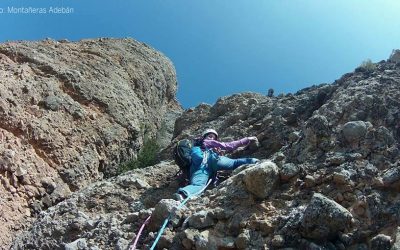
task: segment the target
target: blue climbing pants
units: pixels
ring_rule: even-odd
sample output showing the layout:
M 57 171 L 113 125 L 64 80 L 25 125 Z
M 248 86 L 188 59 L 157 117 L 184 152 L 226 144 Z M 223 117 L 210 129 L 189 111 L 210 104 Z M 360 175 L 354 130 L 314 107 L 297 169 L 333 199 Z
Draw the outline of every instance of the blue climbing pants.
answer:
M 198 193 L 206 184 L 209 179 L 216 171 L 221 170 L 233 170 L 242 165 L 247 164 L 253 164 L 259 161 L 258 159 L 254 158 L 247 158 L 231 159 L 227 157 L 223 156 L 219 156 L 215 153 L 211 153 L 208 157 L 207 164 L 201 164 L 201 162 L 194 160 L 194 157 L 192 157 L 192 164 L 190 170 L 191 176 L 190 180 L 190 184 L 177 190 L 187 196 Z

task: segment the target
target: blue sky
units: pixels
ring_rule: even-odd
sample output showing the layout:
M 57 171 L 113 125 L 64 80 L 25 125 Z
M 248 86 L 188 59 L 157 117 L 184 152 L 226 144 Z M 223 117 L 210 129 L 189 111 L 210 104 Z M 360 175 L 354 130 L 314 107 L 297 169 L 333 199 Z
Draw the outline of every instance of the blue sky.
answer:
M 186 108 L 195 106 L 202 102 L 213 104 L 220 97 L 244 91 L 250 91 L 265 94 L 269 88 L 273 88 L 276 94 L 294 92 L 314 84 L 331 83 L 345 73 L 352 71 L 366 59 L 370 59 L 374 62 L 387 59 L 394 48 L 400 48 L 400 1 L 392 0 L 259 0 L 118 0 L 109 1 L 89 0 L 1 0 L 0 5 L 0 20 L 1 26 L 0 41 L 13 40 L 38 40 L 46 38 L 77 40 L 85 38 L 110 37 L 130 37 L 146 43 L 163 53 L 171 59 L 175 66 L 178 78 L 178 101 Z M 7 7 L 19 7 L 35 7 L 48 9 L 50 6 L 74 8 L 74 14 L 7 14 Z

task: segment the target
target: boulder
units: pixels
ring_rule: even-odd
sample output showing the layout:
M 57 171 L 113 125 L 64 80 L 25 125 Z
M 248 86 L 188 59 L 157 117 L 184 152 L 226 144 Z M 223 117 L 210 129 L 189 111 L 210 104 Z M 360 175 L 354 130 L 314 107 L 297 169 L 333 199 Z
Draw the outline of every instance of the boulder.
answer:
M 267 198 L 279 183 L 279 173 L 278 168 L 273 162 L 267 161 L 258 164 L 243 171 L 242 174 L 244 175 L 243 180 L 245 184 L 246 190 L 254 195 L 258 198 L 263 199 Z
M 302 229 L 301 233 L 304 237 L 318 240 L 331 239 L 337 236 L 339 232 L 344 230 L 348 226 L 349 226 L 353 217 L 350 212 L 339 204 L 332 200 L 319 193 L 315 193 L 312 197 L 310 202 L 307 207 L 304 213 L 301 224 Z
M 206 211 L 201 211 L 196 213 L 195 213 L 188 218 L 188 225 L 193 228 L 197 229 L 201 229 L 209 227 L 214 225 L 215 224 L 212 218 L 208 212 Z
M 82 238 L 80 239 L 78 239 L 70 243 L 66 244 L 65 245 L 65 250 L 82 250 L 87 249 L 87 244 L 86 239 Z
M 343 134 L 343 135 L 347 142 L 351 143 L 355 143 L 362 139 L 365 135 L 367 132 L 367 126 L 365 122 L 363 121 L 352 121 L 345 124 L 344 125 L 342 130 Z
M 395 239 L 393 243 L 393 245 L 391 249 L 392 250 L 400 250 L 400 227 L 397 227 L 396 233 L 395 235 Z
M 279 172 L 280 174 L 280 179 L 282 182 L 286 182 L 290 180 L 291 178 L 295 176 L 299 173 L 300 169 L 296 164 L 290 163 L 284 163 Z
M 391 248 L 391 237 L 384 234 L 378 234 L 371 239 L 370 244 L 370 249 L 373 250 L 390 250 Z
M 149 229 L 152 231 L 158 231 L 158 230 L 162 225 L 165 219 L 167 219 L 170 214 L 171 214 L 170 221 L 175 226 L 179 223 L 182 216 L 182 210 L 177 210 L 178 205 L 179 207 L 180 202 L 170 199 L 162 199 L 155 207 L 150 220 L 149 225 Z

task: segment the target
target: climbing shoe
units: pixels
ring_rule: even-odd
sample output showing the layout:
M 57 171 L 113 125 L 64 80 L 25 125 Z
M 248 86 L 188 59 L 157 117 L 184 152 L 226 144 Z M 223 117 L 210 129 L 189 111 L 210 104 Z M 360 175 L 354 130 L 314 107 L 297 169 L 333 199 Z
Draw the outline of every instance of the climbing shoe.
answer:
M 180 193 L 174 193 L 173 198 L 175 200 L 181 202 L 185 199 L 184 195 Z

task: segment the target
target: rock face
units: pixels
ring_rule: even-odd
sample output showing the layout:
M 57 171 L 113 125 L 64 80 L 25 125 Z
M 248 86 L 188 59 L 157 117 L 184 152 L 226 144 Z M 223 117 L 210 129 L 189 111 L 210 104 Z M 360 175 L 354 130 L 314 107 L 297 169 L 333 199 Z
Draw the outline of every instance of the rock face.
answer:
M 71 193 L 93 182 L 116 174 L 118 165 L 122 162 L 135 157 L 143 142 L 143 138 L 152 136 L 162 129 L 163 120 L 167 113 L 180 112 L 181 109 L 175 99 L 177 86 L 175 70 L 172 64 L 165 56 L 149 47 L 132 39 L 98 39 L 75 42 L 46 40 L 39 42 L 12 42 L 0 44 L 0 156 L 0 177 L 1 181 L 0 194 L 1 225 L 0 246 L 7 246 L 16 233 L 25 227 L 34 214 L 61 201 Z
M 394 50 L 393 50 L 391 55 L 389 59 L 391 62 L 395 62 L 396 63 L 400 62 L 400 50 L 398 49 Z
M 147 169 L 141 169 L 100 182 L 95 183 L 74 194 L 68 199 L 40 214 L 38 219 L 33 225 L 30 231 L 23 234 L 13 243 L 13 249 L 63 249 L 68 246 L 77 245 L 79 239 L 90 247 L 96 246 L 100 249 L 105 249 L 119 245 L 123 242 L 128 243 L 120 249 L 125 249 L 134 236 L 132 229 L 140 227 L 141 223 L 146 219 L 153 209 L 144 209 L 148 207 L 154 207 L 161 197 L 167 197 L 177 186 L 168 185 L 167 178 L 171 175 L 170 171 L 178 168 L 167 163 L 163 163 Z
M 153 213 L 152 225 L 146 227 L 140 239 L 138 249 L 149 249 L 156 237 L 158 226 L 168 212 L 174 212 L 174 217 L 161 237 L 158 245 L 159 249 L 341 249 L 397 249 L 399 244 L 400 174 L 399 170 L 400 112 L 400 66 L 393 55 L 391 60 L 380 62 L 366 69 L 357 68 L 354 72 L 346 74 L 332 84 L 323 84 L 304 89 L 294 94 L 274 96 L 251 93 L 243 93 L 221 98 L 214 105 L 202 104 L 186 111 L 176 120 L 172 143 L 162 151 L 159 158 L 167 160 L 146 169 L 141 169 L 95 183 L 74 193 L 67 199 L 41 212 L 36 221 L 14 240 L 11 248 L 56 249 L 85 247 L 89 249 L 127 249 L 142 223 Z M 178 182 L 174 176 L 178 167 L 171 162 L 171 149 L 177 140 L 191 136 L 198 136 L 206 128 L 215 128 L 223 141 L 249 136 L 257 136 L 261 145 L 250 145 L 244 150 L 234 153 L 232 158 L 245 155 L 260 158 L 261 162 L 251 165 L 245 165 L 233 171 L 227 179 L 214 188 L 207 190 L 199 197 L 190 200 L 182 210 L 176 211 L 177 203 L 169 199 L 178 187 Z M 9 163 L 16 154 L 4 149 L 3 158 Z M 57 186 L 47 179 L 45 188 L 57 190 Z M 58 102 L 50 98 L 47 105 L 51 110 Z M 24 176 L 24 168 L 15 168 L 15 175 Z

